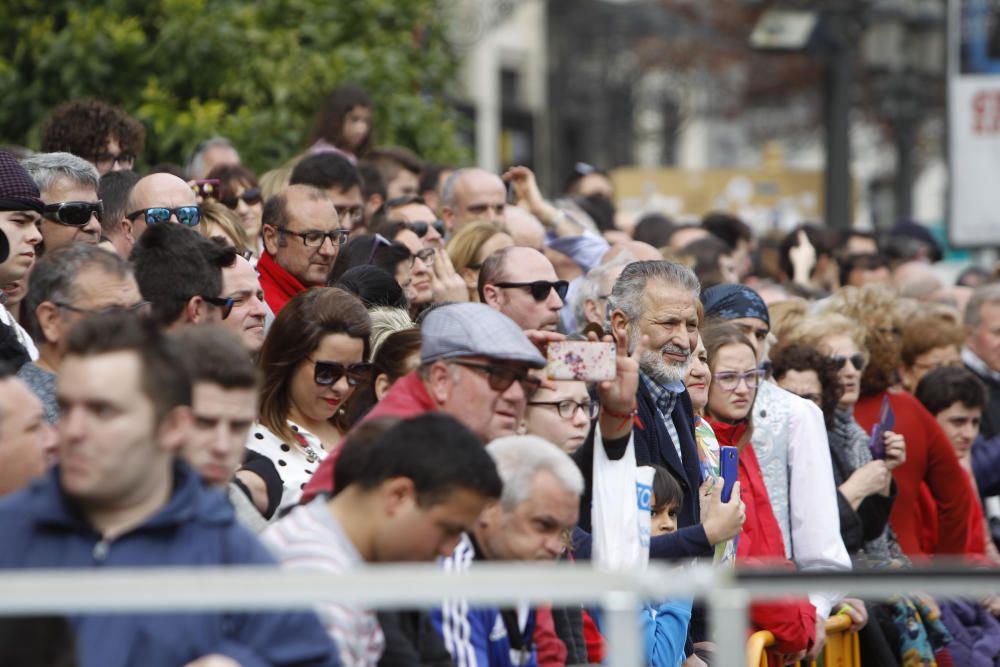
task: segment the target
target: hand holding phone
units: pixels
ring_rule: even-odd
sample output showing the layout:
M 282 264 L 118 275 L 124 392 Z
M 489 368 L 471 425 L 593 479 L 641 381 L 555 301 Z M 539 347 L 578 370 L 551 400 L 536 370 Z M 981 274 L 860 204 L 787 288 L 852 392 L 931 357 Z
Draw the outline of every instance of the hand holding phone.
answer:
M 895 416 L 890 403 L 888 396 L 885 396 L 880 411 L 879 420 L 873 428 L 869 446 L 873 459 L 878 460 L 882 460 L 886 459 L 884 438 L 883 436 L 885 432 L 892 431 L 895 426 Z
M 722 500 L 724 503 L 728 503 L 731 497 L 733 486 L 738 478 L 738 448 L 731 446 L 720 446 L 720 473 L 723 479 Z

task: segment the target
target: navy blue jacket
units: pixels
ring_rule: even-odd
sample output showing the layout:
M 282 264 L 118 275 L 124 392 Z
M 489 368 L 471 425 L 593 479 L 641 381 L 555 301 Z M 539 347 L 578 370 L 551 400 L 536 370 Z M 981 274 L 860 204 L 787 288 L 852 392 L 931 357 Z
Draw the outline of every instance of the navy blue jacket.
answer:
M 686 391 L 677 398 L 672 415 L 673 423 L 679 437 L 683 461 L 679 459 L 668 431 L 656 411 L 655 402 L 641 381 L 637 395 L 638 422 L 633 428 L 636 461 L 638 465 L 657 464 L 671 471 L 684 490 L 684 501 L 678 516 L 678 530 L 674 533 L 652 538 L 650 548 L 650 557 L 662 559 L 680 559 L 712 555 L 712 548 L 700 523 L 699 490 L 701 482 L 701 473 L 694 431 L 693 409 Z M 590 514 L 593 482 L 592 478 L 594 445 L 594 433 L 593 428 L 585 443 L 573 456 L 584 475 L 585 489 L 581 502 L 579 526 L 588 533 L 591 529 Z M 628 438 L 604 443 L 609 460 L 618 460 L 624 455 Z
M 195 472 L 179 462 L 174 469 L 174 491 L 166 506 L 140 526 L 111 541 L 105 541 L 88 523 L 72 500 L 61 492 L 57 468 L 24 490 L 0 500 L 0 568 L 79 568 L 247 565 L 275 564 L 274 559 L 254 536 L 238 524 L 230 504 L 221 492 L 204 489 Z M 281 612 L 253 613 L 204 612 L 186 613 L 72 615 L 70 619 L 77 636 L 77 648 L 81 667 L 175 667 L 215 652 L 231 657 L 245 667 L 264 665 L 333 667 L 340 664 L 335 645 L 312 612 Z

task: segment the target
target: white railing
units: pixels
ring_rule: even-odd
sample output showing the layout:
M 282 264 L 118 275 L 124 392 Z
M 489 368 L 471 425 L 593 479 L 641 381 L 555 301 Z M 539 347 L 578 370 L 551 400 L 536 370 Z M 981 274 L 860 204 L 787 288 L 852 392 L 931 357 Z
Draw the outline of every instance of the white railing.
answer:
M 472 604 L 508 606 L 520 602 L 593 605 L 603 607 L 609 667 L 634 667 L 642 663 L 643 648 L 637 615 L 643 600 L 661 600 L 673 597 L 697 597 L 708 607 L 717 645 L 715 665 L 744 665 L 747 631 L 747 606 L 750 600 L 825 590 L 848 590 L 865 599 L 878 599 L 918 590 L 936 596 L 979 596 L 1000 593 L 1000 572 L 958 568 L 888 573 L 761 573 L 736 577 L 732 571 L 700 566 L 680 569 L 653 564 L 643 573 L 603 573 L 581 565 L 522 565 L 478 563 L 467 573 L 445 573 L 433 565 L 374 565 L 347 576 L 283 571 L 259 567 L 53 570 L 24 570 L 0 572 L 0 615 L 63 614 L 90 612 L 132 612 L 302 608 L 326 599 L 375 608 L 438 607 L 443 599 L 464 597 Z

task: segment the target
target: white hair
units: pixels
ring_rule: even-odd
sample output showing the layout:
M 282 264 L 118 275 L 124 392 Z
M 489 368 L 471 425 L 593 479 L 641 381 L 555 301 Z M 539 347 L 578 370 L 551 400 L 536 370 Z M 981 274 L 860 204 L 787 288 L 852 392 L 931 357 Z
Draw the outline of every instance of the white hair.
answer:
M 564 490 L 578 496 L 582 494 L 584 489 L 584 479 L 575 462 L 557 446 L 537 436 L 523 435 L 498 438 L 487 445 L 486 449 L 495 462 L 499 474 L 503 482 L 503 492 L 501 498 L 501 504 L 505 511 L 509 512 L 531 497 L 533 483 L 539 473 L 544 471 L 550 473 Z
M 370 352 L 369 361 L 374 360 L 377 352 L 388 336 L 396 332 L 415 326 L 408 313 L 401 308 L 389 307 L 376 307 L 369 311 L 372 323 L 370 338 Z
M 602 294 L 609 296 L 614 283 L 608 284 L 608 278 L 614 271 L 631 263 L 637 261 L 636 257 L 628 251 L 623 251 L 607 263 L 592 268 L 586 275 L 575 294 L 571 305 L 575 316 L 578 330 L 583 329 L 586 323 L 585 305 L 587 300 L 597 301 Z M 607 320 L 607 311 L 603 316 Z
M 52 152 L 35 154 L 22 160 L 21 165 L 28 173 L 40 191 L 44 193 L 60 178 L 66 178 L 80 185 L 91 187 L 96 191 L 98 187 L 99 175 L 94 165 L 84 159 L 67 152 Z

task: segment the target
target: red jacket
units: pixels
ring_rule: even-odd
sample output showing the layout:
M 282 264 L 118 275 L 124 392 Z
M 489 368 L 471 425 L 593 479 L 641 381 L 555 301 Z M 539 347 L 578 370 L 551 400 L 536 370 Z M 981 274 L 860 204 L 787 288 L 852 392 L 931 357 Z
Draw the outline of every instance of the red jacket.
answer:
M 277 315 L 289 300 L 307 288 L 299 281 L 276 263 L 269 253 L 265 251 L 261 255 L 258 261 L 257 268 L 259 275 L 259 282 L 264 293 L 265 300 L 273 314 Z
M 364 418 L 362 422 L 376 417 L 389 416 L 408 418 L 435 411 L 436 407 L 416 370 L 396 381 L 385 395 Z M 307 484 L 303 492 L 300 504 L 306 504 L 319 493 L 329 492 L 333 486 L 333 473 L 336 460 L 343 442 L 342 440 L 322 462 Z
M 897 485 L 897 498 L 890 515 L 890 523 L 905 554 L 912 556 L 965 553 L 969 542 L 969 515 L 973 513 L 973 504 L 978 503 L 969 481 L 958 461 L 953 448 L 937 421 L 915 397 L 908 393 L 893 391 L 862 398 L 855 406 L 854 415 L 857 422 L 869 434 L 877 421 L 884 396 L 888 396 L 896 421 L 894 431 L 904 437 L 906 444 L 906 461 L 892 471 Z M 938 520 L 936 547 L 933 552 L 926 551 L 920 544 L 921 525 L 927 518 L 920 510 L 920 487 L 926 482 Z
M 747 443 L 740 451 L 738 464 L 741 499 L 746 507 L 746 519 L 741 533 L 738 538 L 736 563 L 738 567 L 794 567 L 785 555 L 782 533 L 775 517 L 757 459 L 751 444 Z M 750 610 L 751 620 L 755 627 L 773 632 L 776 640 L 774 651 L 783 654 L 792 654 L 810 647 L 815 640 L 816 624 L 816 609 L 807 599 L 789 598 L 779 602 L 753 603 Z M 747 424 L 731 425 L 708 419 L 721 446 L 735 446 L 747 428 Z

